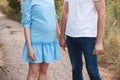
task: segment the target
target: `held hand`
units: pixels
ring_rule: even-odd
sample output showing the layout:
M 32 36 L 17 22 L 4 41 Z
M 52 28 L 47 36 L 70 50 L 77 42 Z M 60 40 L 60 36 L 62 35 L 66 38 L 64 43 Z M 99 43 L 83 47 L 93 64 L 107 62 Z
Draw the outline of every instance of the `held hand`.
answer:
M 93 53 L 95 55 L 97 55 L 103 52 L 103 43 L 101 41 L 100 43 L 96 43 L 94 48 Z
M 34 61 L 35 60 L 36 60 L 35 54 L 33 48 L 30 48 L 28 51 L 28 55 L 30 59 Z
M 66 41 L 65 36 L 60 35 L 59 42 L 60 46 L 62 47 L 64 51 L 66 51 L 65 47 L 66 49 Z

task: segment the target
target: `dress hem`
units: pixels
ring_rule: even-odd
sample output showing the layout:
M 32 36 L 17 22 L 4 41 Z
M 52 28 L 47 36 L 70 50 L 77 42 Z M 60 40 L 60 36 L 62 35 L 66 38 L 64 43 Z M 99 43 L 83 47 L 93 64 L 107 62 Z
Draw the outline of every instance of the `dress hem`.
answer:
M 62 59 L 55 59 L 51 61 L 36 61 L 38 62 L 31 61 L 23 60 L 23 62 L 34 63 L 38 64 L 41 63 L 49 63 L 47 64 L 52 63 L 56 61 L 60 60 Z

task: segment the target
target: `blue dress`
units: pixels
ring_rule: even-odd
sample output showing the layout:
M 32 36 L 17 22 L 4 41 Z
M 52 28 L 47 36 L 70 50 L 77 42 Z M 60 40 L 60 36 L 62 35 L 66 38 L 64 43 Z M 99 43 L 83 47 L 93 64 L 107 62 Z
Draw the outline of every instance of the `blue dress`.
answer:
M 28 52 L 27 45 L 25 42 L 23 53 L 23 61 L 27 62 L 38 63 L 43 63 L 41 62 L 49 63 L 53 62 L 55 60 L 59 60 L 61 59 L 61 55 L 57 39 L 56 34 L 56 22 L 57 22 L 55 9 L 54 0 L 23 0 L 21 7 L 22 11 L 22 19 L 21 21 L 24 27 L 24 28 L 28 28 L 29 26 L 30 30 L 30 34 L 32 47 L 35 53 L 36 59 L 35 61 L 31 60 L 28 56 Z

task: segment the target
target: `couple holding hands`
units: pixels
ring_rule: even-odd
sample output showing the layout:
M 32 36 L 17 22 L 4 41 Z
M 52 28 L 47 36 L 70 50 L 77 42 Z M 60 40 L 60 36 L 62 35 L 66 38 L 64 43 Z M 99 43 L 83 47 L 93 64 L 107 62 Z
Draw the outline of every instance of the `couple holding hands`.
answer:
M 61 21 L 60 32 L 59 29 L 56 14 L 54 2 L 54 0 L 23 0 L 21 5 L 22 13 L 22 19 L 21 21 L 24 27 L 25 43 L 23 53 L 23 59 L 24 61 L 29 63 L 29 70 L 27 78 L 27 80 L 34 80 L 38 77 L 38 80 L 47 80 L 47 70 L 50 63 L 56 60 L 60 60 L 61 58 L 61 53 L 59 48 L 59 44 L 65 50 L 66 46 L 68 49 L 68 51 L 72 67 L 72 80 L 83 80 L 82 71 L 83 64 L 82 59 L 82 54 L 84 55 L 86 66 L 90 79 L 91 80 L 101 80 L 98 67 L 98 54 L 102 52 L 103 50 L 103 44 L 102 39 L 104 30 L 105 22 L 105 1 L 103 0 L 65 0 L 64 2 Z

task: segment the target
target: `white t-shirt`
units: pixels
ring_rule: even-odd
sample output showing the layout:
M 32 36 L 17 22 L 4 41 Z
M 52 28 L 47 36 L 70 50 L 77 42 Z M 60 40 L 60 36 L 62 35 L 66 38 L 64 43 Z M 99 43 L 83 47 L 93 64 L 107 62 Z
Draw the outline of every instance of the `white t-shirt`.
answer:
M 96 37 L 97 35 L 97 28 L 98 16 L 95 6 L 95 2 L 93 1 L 99 1 L 97 0 L 66 0 L 64 1 L 68 1 L 68 9 L 69 13 L 68 14 L 68 18 L 66 30 L 66 35 L 73 37 Z

